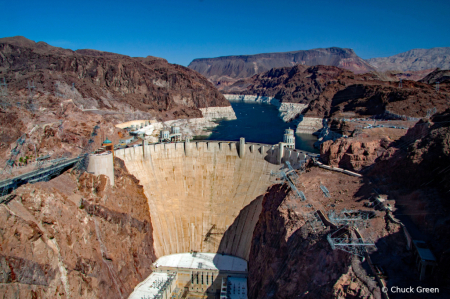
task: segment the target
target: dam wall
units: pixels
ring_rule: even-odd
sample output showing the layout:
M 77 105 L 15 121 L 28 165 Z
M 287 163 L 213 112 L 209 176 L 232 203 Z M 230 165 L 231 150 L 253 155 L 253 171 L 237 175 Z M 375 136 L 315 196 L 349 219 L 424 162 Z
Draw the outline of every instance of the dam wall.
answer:
M 200 141 L 197 142 L 153 144 L 117 150 L 115 156 L 124 160 L 127 169 L 140 181 L 148 201 L 154 233 L 154 246 L 157 257 L 173 254 L 193 251 L 228 254 L 248 259 L 253 231 L 261 211 L 262 196 L 271 184 L 270 179 L 271 171 L 277 171 L 284 165 L 278 165 L 278 146 L 252 143 L 219 141 Z M 304 159 L 304 154 L 299 151 L 285 148 L 282 162 L 289 160 L 294 166 Z

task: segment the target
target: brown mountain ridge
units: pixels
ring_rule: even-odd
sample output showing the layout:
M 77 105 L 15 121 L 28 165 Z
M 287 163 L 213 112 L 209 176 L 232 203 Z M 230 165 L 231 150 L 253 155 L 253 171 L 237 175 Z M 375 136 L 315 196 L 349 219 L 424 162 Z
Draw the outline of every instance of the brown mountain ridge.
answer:
M 204 75 L 220 89 L 233 83 L 238 79 L 247 78 L 259 73 L 263 73 L 273 68 L 286 67 L 297 65 L 303 65 L 310 66 L 319 65 L 338 66 L 352 71 L 356 73 L 364 73 L 377 70 L 355 54 L 354 50 L 345 48 L 332 47 L 330 48 L 320 48 L 316 49 L 287 52 L 258 54 L 254 55 L 224 56 L 223 57 L 194 59 L 188 67 Z

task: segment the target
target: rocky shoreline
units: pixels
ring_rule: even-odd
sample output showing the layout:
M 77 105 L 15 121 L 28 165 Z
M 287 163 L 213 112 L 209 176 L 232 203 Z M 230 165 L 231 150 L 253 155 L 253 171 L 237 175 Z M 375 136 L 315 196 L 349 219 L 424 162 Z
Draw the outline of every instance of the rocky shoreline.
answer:
M 273 97 L 260 96 L 248 95 L 240 95 L 224 94 L 224 97 L 228 100 L 232 100 L 248 102 L 254 102 L 271 104 L 277 107 L 279 111 L 279 116 L 282 120 L 286 122 L 290 122 L 296 119 L 298 115 L 302 113 L 306 109 L 308 105 L 304 104 L 296 103 L 287 103 L 281 102 L 277 99 Z

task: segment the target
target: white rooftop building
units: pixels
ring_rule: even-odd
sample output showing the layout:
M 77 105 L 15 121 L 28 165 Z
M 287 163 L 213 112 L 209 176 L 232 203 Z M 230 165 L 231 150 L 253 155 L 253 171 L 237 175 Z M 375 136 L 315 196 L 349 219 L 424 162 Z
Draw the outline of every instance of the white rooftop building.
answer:
M 247 263 L 244 259 L 232 256 L 212 253 L 201 253 L 193 252 L 191 253 L 183 253 L 164 256 L 158 259 L 152 266 L 153 273 L 145 280 L 139 284 L 129 298 L 132 299 L 142 299 L 140 298 L 152 299 L 181 298 L 182 295 L 188 298 L 216 298 L 222 296 L 226 293 L 227 298 L 238 299 L 247 299 Z
M 142 282 L 136 286 L 134 290 L 128 299 L 152 299 L 158 297 L 162 299 L 166 299 L 171 298 L 171 293 L 175 290 L 176 278 L 176 274 L 168 273 L 162 273 L 154 272 L 149 276 Z
M 216 270 L 225 271 L 247 272 L 247 263 L 244 259 L 233 256 L 210 253 L 183 253 L 179 254 L 174 254 L 161 257 L 154 264 L 154 268 L 163 267 L 191 269 Z

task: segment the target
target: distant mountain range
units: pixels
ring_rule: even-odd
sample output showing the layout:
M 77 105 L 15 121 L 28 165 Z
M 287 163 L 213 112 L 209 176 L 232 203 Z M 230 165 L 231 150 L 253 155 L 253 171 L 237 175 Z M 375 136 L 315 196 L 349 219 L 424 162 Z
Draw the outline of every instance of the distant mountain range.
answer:
M 217 86 L 233 84 L 238 79 L 248 78 L 256 74 L 262 73 L 274 68 L 301 65 L 311 66 L 318 65 L 337 66 L 351 71 L 355 73 L 364 73 L 377 70 L 361 58 L 356 55 L 352 49 L 332 47 L 330 48 L 323 48 L 290 52 L 270 53 L 251 55 L 227 56 L 215 58 L 206 58 L 196 59 L 191 62 L 188 67 L 200 73 L 205 76 Z
M 273 68 L 286 67 L 297 65 L 313 66 L 317 65 L 334 66 L 349 70 L 357 74 L 373 72 L 377 72 L 379 77 L 419 80 L 437 68 L 444 69 L 450 69 L 450 47 L 446 47 L 427 49 L 415 49 L 389 57 L 375 58 L 365 60 L 356 55 L 352 49 L 333 47 L 289 52 L 269 53 L 250 55 L 228 56 L 213 58 L 207 58 L 195 59 L 190 63 L 188 67 L 200 73 L 206 77 L 212 82 L 221 90 L 225 90 L 231 85 L 240 79 L 248 78 L 265 72 Z M 397 73 L 397 77 L 383 74 L 383 73 L 393 71 Z
M 425 49 L 413 49 L 393 56 L 367 59 L 366 61 L 380 71 L 387 71 L 391 70 L 404 71 L 418 71 L 435 68 L 446 69 L 450 69 L 450 47 L 435 47 L 437 48 Z

